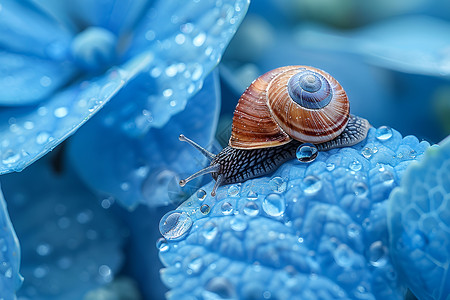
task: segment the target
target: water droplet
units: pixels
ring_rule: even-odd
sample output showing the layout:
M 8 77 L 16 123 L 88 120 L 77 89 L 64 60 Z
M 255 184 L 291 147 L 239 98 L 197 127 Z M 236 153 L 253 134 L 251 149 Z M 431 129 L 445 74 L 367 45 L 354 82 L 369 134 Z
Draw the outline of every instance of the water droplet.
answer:
M 208 240 L 213 240 L 216 236 L 218 234 L 219 230 L 217 226 L 214 222 L 206 222 L 204 226 L 202 232 L 203 237 Z
M 369 249 L 369 260 L 370 264 L 376 267 L 382 267 L 386 265 L 388 261 L 388 252 L 387 247 L 383 245 L 384 244 L 380 241 L 375 241 L 377 242 L 372 243 Z
M 381 180 L 385 186 L 391 186 L 394 182 L 394 178 L 393 174 L 389 171 L 384 171 L 381 175 Z
M 36 137 L 36 143 L 41 145 L 47 142 L 50 138 L 50 134 L 47 132 L 43 131 L 43 132 L 38 133 Z
M 347 226 L 347 233 L 350 238 L 355 238 L 360 234 L 360 230 L 359 226 L 353 223 L 352 223 Z
M 173 95 L 173 90 L 171 89 L 165 89 L 163 92 L 163 96 L 167 98 L 168 98 Z
M 204 294 L 202 295 L 204 299 L 236 299 L 235 287 L 227 278 L 223 277 L 214 277 L 206 284 Z
M 2 163 L 6 165 L 13 164 L 17 162 L 20 158 L 20 153 L 17 153 L 12 150 L 12 149 L 8 149 L 3 155 Z
M 353 190 L 355 194 L 356 195 L 362 197 L 363 197 L 367 196 L 368 190 L 368 189 L 367 185 L 363 182 L 355 182 L 353 185 Z
M 356 172 L 357 171 L 361 170 L 362 166 L 362 164 L 357 160 L 352 161 L 349 165 L 349 168 L 354 171 Z
M 34 128 L 34 123 L 30 121 L 26 121 L 23 126 L 25 129 L 30 130 Z
M 231 185 L 228 189 L 228 195 L 233 197 L 238 196 L 238 195 L 240 191 L 240 187 L 237 185 Z
M 226 215 L 230 215 L 231 214 L 233 210 L 232 205 L 228 202 L 224 202 L 221 206 L 221 208 L 222 214 Z
M 120 186 L 121 190 L 125 192 L 129 190 L 130 188 L 130 184 L 128 182 L 124 182 L 120 184 Z
M 287 183 L 280 177 L 273 177 L 269 182 L 269 184 L 272 190 L 275 192 L 281 193 L 285 191 L 287 186 Z
M 165 238 L 159 238 L 156 243 L 156 245 L 157 249 L 161 252 L 165 252 L 169 250 L 169 245 L 166 240 Z
M 57 222 L 58 226 L 62 229 L 66 229 L 70 226 L 71 222 L 69 218 L 67 217 L 63 217 L 59 218 Z
M 297 159 L 301 162 L 307 163 L 311 162 L 315 160 L 318 154 L 318 151 L 315 145 L 308 143 L 304 143 L 298 147 L 296 151 L 296 155 Z
M 33 271 L 33 273 L 34 277 L 39 279 L 45 277 L 48 273 L 48 267 L 44 266 L 37 266 Z
M 64 256 L 60 258 L 57 263 L 59 267 L 60 268 L 64 270 L 67 269 L 72 266 L 72 259 L 70 257 Z
M 67 116 L 68 112 L 68 109 L 65 107 L 59 107 L 54 110 L 54 113 L 55 117 L 59 118 L 63 118 L 63 117 Z
M 253 202 L 247 202 L 243 209 L 245 214 L 249 216 L 254 216 L 258 215 L 259 211 L 259 208 L 257 204 Z
M 175 42 L 180 45 L 184 43 L 186 39 L 184 34 L 180 33 L 178 34 L 177 34 L 175 38 Z
M 114 198 L 110 197 L 108 198 L 106 198 L 101 201 L 101 204 L 102 208 L 107 209 L 109 209 L 114 202 Z
M 192 72 L 191 79 L 195 81 L 199 80 L 203 73 L 203 67 L 202 65 L 197 63 L 198 64 L 194 64 L 194 70 Z
M 9 268 L 5 271 L 4 276 L 7 278 L 12 278 L 12 269 L 11 267 Z
M 251 201 L 254 201 L 258 199 L 258 194 L 256 192 L 250 191 L 247 194 L 247 199 Z
M 333 163 L 329 163 L 326 165 L 326 169 L 331 172 L 332 171 L 335 169 L 335 164 Z
M 352 251 L 348 246 L 344 244 L 340 244 L 333 253 L 334 258 L 337 264 L 342 267 L 346 268 L 351 266 L 353 261 L 352 262 L 352 258 L 353 254 Z
M 178 239 L 182 237 L 189 231 L 192 226 L 193 222 L 187 213 L 183 211 L 172 211 L 165 214 L 162 218 L 159 225 L 159 229 L 162 235 L 168 240 L 173 240 Z
M 194 46 L 199 47 L 203 45 L 206 39 L 206 34 L 204 32 L 200 32 L 195 38 L 194 36 L 193 42 Z
M 303 181 L 303 191 L 308 195 L 313 195 L 320 191 L 322 187 L 322 183 L 319 178 L 316 177 L 312 175 L 309 175 L 305 177 Z
M 393 133 L 391 128 L 387 126 L 382 126 L 378 128 L 377 127 L 376 134 L 376 138 L 381 141 L 385 141 L 389 139 L 393 136 Z
M 49 87 L 51 85 L 52 81 L 50 77 L 46 76 L 42 76 L 40 79 L 40 82 L 41 86 L 45 87 Z
M 1 238 L 0 239 L 0 251 L 2 252 L 6 252 L 8 249 L 5 239 Z
M 247 226 L 248 226 L 247 221 L 245 217 L 240 215 L 236 215 L 230 222 L 230 225 L 233 230 L 238 231 L 242 231 L 246 230 Z
M 52 250 L 52 248 L 49 244 L 45 243 L 41 243 L 36 247 L 36 251 L 38 255 L 42 256 L 46 256 L 49 255 Z
M 196 194 L 198 199 L 201 201 L 202 201 L 206 198 L 207 194 L 203 189 L 199 189 L 197 192 L 197 194 Z
M 100 265 L 98 271 L 98 273 L 101 277 L 104 282 L 111 282 L 113 278 L 113 274 L 111 269 L 109 266 L 105 265 Z
M 363 156 L 367 159 L 371 157 L 373 153 L 371 148 L 367 147 L 363 148 L 362 152 L 361 152 Z
M 192 271 L 191 272 L 195 274 L 199 272 L 203 268 L 204 262 L 203 264 L 203 259 L 200 257 L 198 257 L 194 259 L 188 264 L 188 268 Z
M 263 202 L 263 209 L 268 215 L 276 217 L 282 215 L 285 211 L 286 206 L 284 198 L 277 194 L 270 194 L 268 195 L 267 195 Z
M 206 204 L 202 204 L 204 205 L 201 205 L 200 210 L 202 214 L 207 215 L 210 211 L 210 206 Z

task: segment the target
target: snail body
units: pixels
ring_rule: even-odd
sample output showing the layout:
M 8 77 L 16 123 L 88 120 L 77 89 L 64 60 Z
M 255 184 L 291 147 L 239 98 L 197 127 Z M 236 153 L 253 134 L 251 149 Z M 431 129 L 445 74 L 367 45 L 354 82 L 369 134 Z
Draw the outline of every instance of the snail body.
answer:
M 334 148 L 354 145 L 365 139 L 370 125 L 367 120 L 356 116 L 350 115 L 348 98 L 344 90 L 338 82 L 326 72 L 312 67 L 304 66 L 288 66 L 275 69 L 266 73 L 255 80 L 246 90 L 240 98 L 235 110 L 233 118 L 232 131 L 229 145 L 216 155 L 212 154 L 184 136 L 180 134 L 180 140 L 186 141 L 195 147 L 211 160 L 210 166 L 181 181 L 179 185 L 184 186 L 188 181 L 204 174 L 211 173 L 216 182 L 211 194 L 214 196 L 216 190 L 220 185 L 240 182 L 271 173 L 277 169 L 281 164 L 295 157 L 297 148 L 303 143 L 313 143 L 319 151 L 324 151 Z

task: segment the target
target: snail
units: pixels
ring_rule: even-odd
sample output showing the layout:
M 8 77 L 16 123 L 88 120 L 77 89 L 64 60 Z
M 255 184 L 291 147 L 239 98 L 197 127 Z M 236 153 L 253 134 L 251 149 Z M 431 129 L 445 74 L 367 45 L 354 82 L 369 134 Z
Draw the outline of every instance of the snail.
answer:
M 183 135 L 178 136 L 180 140 L 187 142 L 198 150 L 211 161 L 210 165 L 178 183 L 183 186 L 189 181 L 197 177 L 210 173 L 216 181 L 211 193 L 214 197 L 218 187 L 223 184 L 237 183 L 272 173 L 283 163 L 295 157 L 297 148 L 304 143 L 313 143 L 320 152 L 339 147 L 352 146 L 362 141 L 366 138 L 370 125 L 367 120 L 350 114 L 348 97 L 339 82 L 327 73 L 317 68 L 306 66 L 287 66 L 272 70 L 257 78 L 246 90 L 241 96 L 234 112 L 231 137 L 228 145 L 217 155 L 211 153 Z

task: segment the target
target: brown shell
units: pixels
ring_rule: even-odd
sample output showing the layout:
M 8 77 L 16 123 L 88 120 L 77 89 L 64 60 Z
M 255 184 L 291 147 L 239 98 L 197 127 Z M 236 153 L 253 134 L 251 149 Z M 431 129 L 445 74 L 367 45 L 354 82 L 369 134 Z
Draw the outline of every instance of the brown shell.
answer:
M 304 66 L 287 66 L 270 71 L 256 79 L 247 89 L 240 98 L 234 113 L 231 137 L 229 143 L 230 147 L 241 149 L 254 149 L 278 146 L 288 143 L 292 139 L 317 144 L 331 140 L 338 136 L 345 128 L 348 122 L 349 114 L 349 105 L 347 95 L 339 83 L 326 72 L 312 67 Z M 333 97 L 328 105 L 320 109 L 311 109 L 302 107 L 291 99 L 287 87 L 288 80 L 303 69 L 307 69 L 319 73 L 327 79 L 333 91 Z

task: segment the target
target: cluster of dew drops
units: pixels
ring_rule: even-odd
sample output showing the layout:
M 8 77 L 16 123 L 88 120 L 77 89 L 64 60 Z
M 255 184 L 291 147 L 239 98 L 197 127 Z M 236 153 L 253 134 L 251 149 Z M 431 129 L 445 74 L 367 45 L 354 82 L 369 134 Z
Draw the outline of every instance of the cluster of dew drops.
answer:
M 162 252 L 167 251 L 169 248 L 167 241 L 170 240 L 174 241 L 182 239 L 191 229 L 193 222 L 190 216 L 190 212 L 181 210 L 173 210 L 162 217 L 159 227 L 160 231 L 163 236 L 157 242 L 157 248 Z M 268 194 L 264 199 L 262 203 L 262 209 L 268 215 L 274 217 L 278 217 L 284 214 L 286 206 L 285 199 L 279 194 L 286 190 L 287 184 L 282 178 L 277 176 L 270 180 L 269 184 L 273 192 Z M 296 155 L 298 161 L 304 163 L 309 163 L 314 161 L 318 155 L 318 150 L 314 144 L 304 143 L 297 148 Z M 304 178 L 303 185 L 303 190 L 306 195 L 315 195 L 322 187 L 322 183 L 317 177 L 309 175 Z M 251 190 L 247 194 L 247 202 L 244 206 L 243 211 L 247 216 L 257 216 L 261 211 L 255 202 L 258 198 L 258 194 Z M 230 221 L 230 228 L 236 231 L 244 231 L 247 227 L 247 222 L 245 217 L 237 213 L 234 218 Z M 376 131 L 376 138 L 380 141 L 388 141 L 393 135 L 392 128 L 385 126 L 381 126 Z M 207 223 L 204 229 L 204 235 L 206 239 L 216 235 L 218 230 L 214 224 Z M 226 201 L 221 204 L 220 210 L 224 216 L 231 215 L 234 211 L 233 205 L 230 202 Z M 241 187 L 240 183 L 229 186 L 227 193 L 229 197 L 238 197 Z M 361 152 L 365 158 L 370 158 L 370 156 L 378 151 L 377 147 L 372 148 L 366 147 Z M 203 202 L 198 210 L 202 215 L 208 215 L 212 208 L 207 204 Z M 356 195 L 363 195 L 367 192 L 367 188 L 360 183 L 354 187 Z M 362 165 L 359 161 L 355 160 L 349 165 L 349 169 L 356 172 L 362 169 Z M 199 189 L 196 194 L 199 201 L 202 202 L 207 198 L 207 193 L 204 189 Z M 330 163 L 325 166 L 329 172 L 335 169 L 334 164 Z
M 157 248 L 163 252 L 168 250 L 167 240 L 178 240 L 183 238 L 191 228 L 193 224 L 189 211 L 176 210 L 168 213 L 162 218 L 159 227 L 160 231 L 164 237 L 157 241 Z M 262 208 L 267 215 L 274 217 L 278 217 L 284 214 L 286 206 L 285 199 L 279 194 L 286 190 L 287 184 L 285 180 L 278 176 L 273 178 L 269 182 L 269 186 L 273 192 L 268 194 L 264 199 L 262 203 Z M 221 204 L 220 209 L 221 214 L 225 216 L 236 214 L 234 218 L 230 221 L 230 228 L 236 231 L 243 231 L 247 229 L 247 222 L 244 216 L 237 214 L 232 203 L 226 201 Z M 243 208 L 244 214 L 248 216 L 255 216 L 260 213 L 260 209 L 255 202 L 260 196 L 255 192 L 251 190 L 247 194 L 247 202 Z M 210 239 L 217 233 L 217 227 L 213 224 L 206 223 L 204 230 L 204 234 L 205 238 Z M 228 186 L 227 195 L 230 197 L 239 197 L 241 190 L 241 184 L 236 184 Z M 196 194 L 198 201 L 203 202 L 207 198 L 207 193 L 204 189 L 199 189 Z M 203 215 L 208 215 L 212 209 L 208 204 L 203 203 L 198 210 Z

